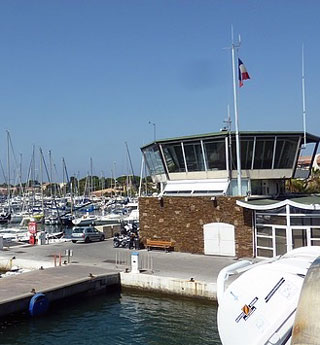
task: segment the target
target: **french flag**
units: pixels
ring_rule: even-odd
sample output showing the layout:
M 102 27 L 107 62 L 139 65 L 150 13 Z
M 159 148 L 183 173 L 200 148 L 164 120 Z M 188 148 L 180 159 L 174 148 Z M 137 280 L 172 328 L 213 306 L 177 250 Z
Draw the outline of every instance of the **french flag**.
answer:
M 242 87 L 243 85 L 243 81 L 246 80 L 250 79 L 250 77 L 247 71 L 245 66 L 241 60 L 239 58 L 238 60 L 239 76 L 239 86 Z

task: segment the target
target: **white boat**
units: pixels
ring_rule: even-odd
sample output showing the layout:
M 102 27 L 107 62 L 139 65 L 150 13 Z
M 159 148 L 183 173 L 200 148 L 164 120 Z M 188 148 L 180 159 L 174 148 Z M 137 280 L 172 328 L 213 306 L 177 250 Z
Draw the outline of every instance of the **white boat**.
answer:
M 82 226 L 91 225 L 95 223 L 97 219 L 97 216 L 93 215 L 92 215 L 87 214 L 80 217 L 76 218 L 72 220 L 72 223 L 77 226 Z
M 119 223 L 123 220 L 124 216 L 121 214 L 114 213 L 110 213 L 110 214 L 98 216 L 97 217 L 95 224 L 98 225 L 102 225 Z
M 139 220 L 139 210 L 137 209 L 132 209 L 132 210 L 127 216 L 123 218 L 123 221 L 125 221 L 129 223 L 136 222 L 140 221 Z
M 266 260 L 253 265 L 249 260 L 240 261 L 223 269 L 219 274 L 217 282 L 218 314 L 218 330 L 223 345 L 245 344 L 250 345 L 289 345 L 291 342 L 292 330 L 300 293 L 307 272 L 311 264 L 320 254 L 320 246 L 298 248 L 280 257 L 270 260 Z M 243 272 L 225 291 L 226 281 L 230 275 L 239 273 Z
M 15 213 L 12 213 L 11 216 L 10 223 L 20 223 L 22 221 L 24 214 L 25 213 L 19 212 Z
M 30 234 L 26 228 L 6 228 L 0 230 L 0 235 L 6 243 L 17 242 L 24 242 L 29 240 L 29 238 Z

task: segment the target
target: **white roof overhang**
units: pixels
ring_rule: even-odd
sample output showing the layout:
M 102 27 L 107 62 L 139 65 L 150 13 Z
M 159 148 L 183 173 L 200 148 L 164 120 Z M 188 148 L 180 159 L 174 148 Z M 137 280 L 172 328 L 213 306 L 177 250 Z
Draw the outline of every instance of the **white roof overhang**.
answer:
M 288 199 L 286 199 L 281 201 L 267 204 L 255 204 L 253 200 L 251 200 L 250 204 L 248 201 L 238 200 L 236 201 L 237 205 L 238 205 L 244 208 L 255 210 L 270 210 L 282 207 L 288 205 L 298 208 L 302 209 L 311 210 L 320 210 L 320 204 L 310 204 L 302 203 Z
M 207 179 L 205 180 L 188 180 L 172 181 L 168 181 L 164 189 L 162 194 L 177 194 L 179 195 L 184 194 L 193 195 L 204 194 L 221 195 L 225 195 L 227 191 L 229 184 L 229 179 Z

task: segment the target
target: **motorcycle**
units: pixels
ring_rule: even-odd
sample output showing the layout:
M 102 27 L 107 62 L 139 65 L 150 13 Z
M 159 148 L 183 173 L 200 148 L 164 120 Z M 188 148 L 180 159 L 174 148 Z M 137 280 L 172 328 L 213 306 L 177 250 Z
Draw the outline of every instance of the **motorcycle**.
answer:
M 139 238 L 136 234 L 136 233 L 131 232 L 127 234 L 124 234 L 126 235 L 116 233 L 113 239 L 113 247 L 116 248 L 120 248 L 139 249 Z
M 113 247 L 116 248 L 129 248 L 130 237 L 127 235 L 123 235 L 115 234 L 114 238 L 113 239 Z

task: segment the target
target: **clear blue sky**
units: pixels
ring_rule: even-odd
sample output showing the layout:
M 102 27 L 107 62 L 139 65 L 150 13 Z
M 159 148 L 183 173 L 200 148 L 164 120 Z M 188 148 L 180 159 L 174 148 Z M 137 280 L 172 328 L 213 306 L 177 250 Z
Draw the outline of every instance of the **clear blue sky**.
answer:
M 239 54 L 251 77 L 240 91 L 240 130 L 302 130 L 301 69 L 301 45 L 305 44 L 306 78 L 307 124 L 309 132 L 319 136 L 319 105 L 320 55 L 318 40 L 320 31 L 320 1 L 274 0 L 256 1 L 200 0 L 125 0 L 51 0 L 2 0 L 0 5 L 0 107 L 2 134 L 0 157 L 5 164 L 6 158 L 6 129 L 10 131 L 16 155 L 22 152 L 24 171 L 29 166 L 33 143 L 38 156 L 39 146 L 46 153 L 51 150 L 57 169 L 61 170 L 61 157 L 65 158 L 70 175 L 79 172 L 82 177 L 90 170 L 90 157 L 92 157 L 94 173 L 100 176 L 102 170 L 109 177 L 116 161 L 116 175 L 128 172 L 124 142 L 128 143 L 136 175 L 139 174 L 141 155 L 139 147 L 153 140 L 153 127 L 148 121 L 156 123 L 157 137 L 161 138 L 219 131 L 226 116 L 227 103 L 232 105 L 231 53 L 223 48 L 230 45 L 230 28 L 233 23 L 235 34 L 241 33 L 242 44 Z

